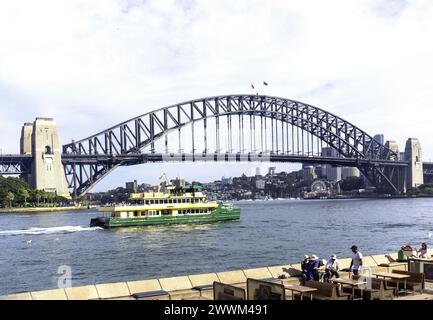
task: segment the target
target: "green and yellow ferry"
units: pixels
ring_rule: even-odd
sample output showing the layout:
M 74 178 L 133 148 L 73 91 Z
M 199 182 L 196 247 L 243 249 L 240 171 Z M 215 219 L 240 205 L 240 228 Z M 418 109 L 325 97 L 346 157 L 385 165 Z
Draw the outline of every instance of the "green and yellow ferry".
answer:
M 101 207 L 99 211 L 105 213 L 104 216 L 91 219 L 90 226 L 97 226 L 105 228 L 136 226 L 142 226 L 168 224 L 205 223 L 240 219 L 240 208 L 230 204 L 224 204 L 205 200 L 207 197 L 203 194 L 198 186 L 191 185 L 186 187 L 169 185 L 165 187 L 163 192 L 154 192 L 132 193 L 129 198 L 131 203 L 124 205 L 117 206 L 117 205 Z

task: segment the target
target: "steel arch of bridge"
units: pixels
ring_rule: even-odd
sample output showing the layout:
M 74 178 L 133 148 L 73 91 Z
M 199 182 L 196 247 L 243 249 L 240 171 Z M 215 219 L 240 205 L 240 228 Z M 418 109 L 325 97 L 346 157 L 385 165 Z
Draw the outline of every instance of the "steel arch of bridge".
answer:
M 231 140 L 232 117 L 239 115 L 239 135 L 244 132 L 244 116 L 250 116 L 250 130 L 252 125 L 251 117 L 259 117 L 263 127 L 263 120 L 271 119 L 272 148 L 268 150 L 271 155 L 281 153 L 278 149 L 278 125 L 284 123 L 304 132 L 337 151 L 339 157 L 354 160 L 353 165 L 358 166 L 368 179 L 376 185 L 383 185 L 393 192 L 398 192 L 395 169 L 398 157 L 396 153 L 380 143 L 362 130 L 344 119 L 322 109 L 301 102 L 283 98 L 259 95 L 229 95 L 209 97 L 193 100 L 155 110 L 131 119 L 84 139 L 72 142 L 63 146 L 63 161 L 69 188 L 74 190 L 75 195 L 83 195 L 100 180 L 117 167 L 123 165 L 128 165 L 150 161 L 142 153 L 142 149 L 150 147 L 149 155 L 155 154 L 155 142 L 163 137 L 167 138 L 168 133 L 179 131 L 179 142 L 182 129 L 191 124 L 192 136 L 192 149 L 194 154 L 194 123 L 203 122 L 205 135 L 199 138 L 204 141 L 206 153 L 207 136 L 206 130 L 209 119 L 214 119 L 216 131 L 215 150 L 219 151 L 220 119 L 226 119 L 227 133 Z M 276 130 L 277 150 L 274 150 L 274 120 Z M 284 143 L 284 128 L 280 133 Z M 327 163 L 317 157 L 317 162 Z M 299 131 L 298 133 L 298 150 L 299 154 Z M 260 144 L 263 150 L 263 137 Z M 303 135 L 301 143 L 305 143 Z M 362 165 L 358 160 L 364 160 Z M 249 152 L 256 153 L 256 149 Z M 369 160 L 366 165 L 365 160 Z

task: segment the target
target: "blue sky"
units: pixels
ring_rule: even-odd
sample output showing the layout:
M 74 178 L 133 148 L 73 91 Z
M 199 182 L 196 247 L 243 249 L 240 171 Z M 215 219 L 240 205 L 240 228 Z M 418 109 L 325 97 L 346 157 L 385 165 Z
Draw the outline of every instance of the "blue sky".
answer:
M 24 1 L 0 1 L 0 148 L 3 153 L 19 153 L 20 126 L 38 116 L 55 117 L 63 143 L 82 138 L 127 119 L 159 107 L 195 98 L 220 94 L 249 93 L 251 82 L 261 89 L 263 79 L 269 83 L 265 93 L 300 100 L 338 114 L 371 134 L 384 133 L 386 139 L 396 140 L 402 149 L 407 137 L 418 137 L 421 141 L 425 159 L 433 160 L 433 142 L 430 138 L 433 100 L 433 43 L 430 39 L 433 28 L 433 2 L 420 0 L 304 1 L 122 1 L 118 0 Z M 217 165 L 210 168 L 202 164 L 146 165 L 119 169 L 101 182 L 94 190 L 110 188 L 135 178 L 142 182 L 156 182 L 160 173 L 209 180 L 242 173 L 253 174 L 255 165 Z M 290 170 L 300 167 L 296 165 L 283 165 L 279 169 Z

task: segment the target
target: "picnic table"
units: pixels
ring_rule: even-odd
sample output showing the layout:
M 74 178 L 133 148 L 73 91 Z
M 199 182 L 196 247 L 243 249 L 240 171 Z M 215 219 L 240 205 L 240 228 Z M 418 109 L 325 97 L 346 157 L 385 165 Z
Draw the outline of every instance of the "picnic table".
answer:
M 343 285 L 347 285 L 351 286 L 352 290 L 352 299 L 354 299 L 355 293 L 355 287 L 360 287 L 358 286 L 366 284 L 366 280 L 361 278 L 359 279 L 349 279 L 337 278 L 330 281 Z M 363 288 L 361 286 L 361 298 L 362 296 L 362 292 Z
M 305 286 L 298 285 L 292 284 L 286 284 L 288 285 L 284 285 L 285 289 L 293 291 L 292 292 L 292 301 L 294 298 L 293 292 L 299 292 L 300 294 L 300 299 L 303 300 L 303 294 L 305 293 L 309 293 L 310 295 L 310 300 L 314 299 L 313 298 L 313 294 L 316 290 L 317 292 L 317 288 L 313 288 Z
M 397 287 L 396 288 L 397 295 L 398 295 L 400 290 L 399 291 L 400 281 L 403 280 L 404 282 L 404 291 L 407 292 L 407 279 L 410 278 L 410 275 L 394 273 L 382 272 L 378 272 L 380 273 L 375 273 L 373 274 L 377 277 L 375 278 L 382 278 L 386 280 L 389 279 L 395 280 L 396 282 Z

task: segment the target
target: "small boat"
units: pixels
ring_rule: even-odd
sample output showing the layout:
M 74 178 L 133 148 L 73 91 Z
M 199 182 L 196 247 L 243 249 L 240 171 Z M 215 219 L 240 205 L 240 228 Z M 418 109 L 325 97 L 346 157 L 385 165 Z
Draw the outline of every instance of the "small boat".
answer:
M 171 183 L 164 186 L 164 192 L 155 192 L 133 193 L 129 197 L 131 204 L 100 207 L 99 211 L 104 213 L 104 216 L 91 219 L 90 226 L 92 227 L 96 226 L 106 228 L 171 224 L 200 223 L 206 223 L 240 219 L 240 208 L 231 204 L 225 204 L 206 200 L 206 196 L 202 193 L 200 187 L 194 185 L 184 186 L 180 184 L 172 185 Z

